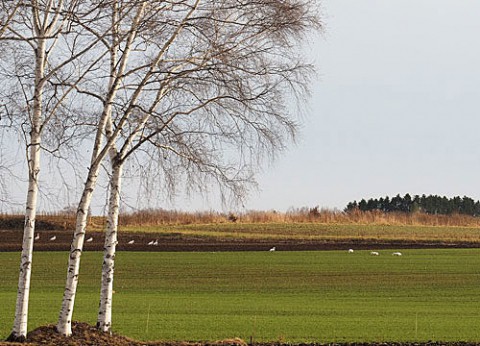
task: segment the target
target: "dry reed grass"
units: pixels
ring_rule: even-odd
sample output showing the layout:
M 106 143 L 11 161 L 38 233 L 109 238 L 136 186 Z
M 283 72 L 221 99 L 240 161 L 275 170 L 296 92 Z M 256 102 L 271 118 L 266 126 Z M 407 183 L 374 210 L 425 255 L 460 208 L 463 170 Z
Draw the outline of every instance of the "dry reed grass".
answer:
M 456 214 L 446 215 L 433 215 L 422 213 L 386 213 L 379 211 L 364 211 L 356 210 L 349 212 L 345 212 L 337 210 L 322 209 L 316 208 L 303 208 L 291 209 L 286 212 L 270 211 L 258 211 L 254 210 L 238 213 L 224 213 L 212 211 L 189 212 L 173 210 L 143 210 L 121 214 L 119 224 L 123 226 L 149 226 L 172 225 L 205 224 L 236 223 L 250 224 L 255 223 L 304 223 L 378 225 L 417 226 L 480 227 L 480 218 L 467 215 Z M 38 229 L 57 229 L 70 230 L 74 228 L 75 222 L 75 214 L 60 212 L 58 213 L 40 213 L 36 220 Z M 23 229 L 24 217 L 20 214 L 0 214 L 0 229 Z M 89 220 L 89 229 L 101 229 L 105 223 L 105 216 L 91 216 Z
M 458 214 L 444 215 L 434 215 L 417 212 L 413 213 L 393 212 L 387 213 L 378 210 L 370 211 L 365 211 L 355 210 L 351 212 L 346 212 L 335 210 L 312 208 L 301 208 L 299 209 L 291 209 L 285 213 L 281 213 L 276 211 L 249 211 L 238 215 L 238 222 L 247 223 L 304 223 L 309 222 L 313 223 L 334 224 L 394 225 L 403 226 L 450 226 L 473 227 L 480 226 L 480 218 L 467 215 Z

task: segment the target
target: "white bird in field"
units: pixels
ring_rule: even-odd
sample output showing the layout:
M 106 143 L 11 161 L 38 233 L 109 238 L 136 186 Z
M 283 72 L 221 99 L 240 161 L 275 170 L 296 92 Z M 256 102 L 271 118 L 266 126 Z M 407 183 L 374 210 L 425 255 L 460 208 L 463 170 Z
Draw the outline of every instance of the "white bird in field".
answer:
M 159 242 L 158 244 L 158 239 L 156 239 L 153 243 L 152 245 L 157 246 L 158 246 Z
M 40 239 L 40 235 L 38 232 L 34 238 L 34 240 L 39 240 Z
M 348 252 L 348 253 L 352 253 L 355 251 L 353 249 L 349 249 Z
M 55 241 L 56 240 L 56 236 L 53 236 L 49 238 L 49 241 Z
M 402 253 L 400 252 L 395 252 L 391 254 L 394 256 L 402 256 Z
M 152 241 L 151 241 L 146 245 L 153 245 L 154 243 L 153 239 Z
M 276 247 L 272 247 L 272 248 L 268 250 L 271 252 L 272 252 L 276 251 Z
M 375 251 L 373 251 L 369 253 L 371 254 L 369 255 L 378 256 L 379 256 L 379 253 Z
M 134 240 L 133 239 L 127 242 L 129 243 L 126 244 L 132 245 L 130 244 L 134 244 Z
M 93 241 L 93 237 L 91 237 L 87 239 L 86 242 L 92 242 Z

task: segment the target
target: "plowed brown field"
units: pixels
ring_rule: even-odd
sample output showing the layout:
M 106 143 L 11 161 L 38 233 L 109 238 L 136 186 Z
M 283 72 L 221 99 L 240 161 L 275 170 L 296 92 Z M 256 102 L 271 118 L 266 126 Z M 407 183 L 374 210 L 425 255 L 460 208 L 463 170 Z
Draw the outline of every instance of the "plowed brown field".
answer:
M 213 238 L 181 234 L 172 234 L 145 232 L 123 233 L 119 232 L 117 250 L 122 251 L 265 251 L 274 245 L 277 250 L 284 251 L 344 250 L 351 248 L 359 249 L 420 248 L 470 248 L 479 247 L 479 243 L 465 242 L 438 242 L 406 241 L 386 241 L 378 240 L 374 242 L 366 240 L 299 240 L 291 239 L 271 241 L 245 238 L 231 239 Z M 73 233 L 69 231 L 59 230 L 39 230 L 40 239 L 36 240 L 34 244 L 34 251 L 69 251 Z M 0 251 L 21 251 L 23 232 L 19 230 L 0 230 Z M 103 251 L 104 236 L 102 232 L 89 232 L 86 238 L 93 238 L 92 242 L 85 242 L 84 247 L 85 251 Z M 158 240 L 158 245 L 147 245 L 154 239 Z M 48 240 L 53 236 L 57 238 L 53 241 Z M 133 239 L 134 244 L 127 244 Z

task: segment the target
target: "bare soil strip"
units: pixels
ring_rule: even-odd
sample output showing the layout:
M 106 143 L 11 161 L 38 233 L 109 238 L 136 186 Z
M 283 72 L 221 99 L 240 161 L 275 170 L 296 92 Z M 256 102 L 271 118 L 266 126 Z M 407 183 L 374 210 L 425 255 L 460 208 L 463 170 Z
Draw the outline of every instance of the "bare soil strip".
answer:
M 85 323 L 73 322 L 72 327 L 73 336 L 68 338 L 63 337 L 56 333 L 55 326 L 51 325 L 38 328 L 28 333 L 26 343 L 22 344 L 4 342 L 0 342 L 0 346 L 26 345 L 35 346 L 55 346 L 59 345 L 78 346 L 87 346 L 91 345 L 100 346 L 293 346 L 293 344 L 287 344 L 279 342 L 265 343 L 248 343 L 238 338 L 208 342 L 174 342 L 156 341 L 152 342 L 138 341 L 120 335 L 104 333 L 97 331 L 95 327 Z M 332 343 L 328 344 L 314 343 L 295 344 L 297 346 L 385 346 L 389 345 L 396 346 L 475 346 L 480 345 L 480 343 L 470 342 L 436 342 L 420 342 L 404 343 L 392 342 L 370 343 Z
M 471 242 L 458 242 L 452 243 L 448 242 L 404 241 L 386 241 L 378 240 L 374 242 L 366 240 L 315 240 L 301 241 L 293 239 L 281 240 L 231 239 L 199 237 L 179 234 L 161 234 L 137 232 L 133 233 L 119 233 L 117 251 L 197 251 L 201 252 L 224 251 L 265 251 L 275 245 L 277 251 L 310 251 L 359 249 L 390 249 L 413 248 L 478 248 L 480 244 Z M 34 251 L 69 251 L 73 232 L 65 231 L 45 230 L 39 232 L 41 239 L 35 240 Z M 0 230 L 0 251 L 21 251 L 23 232 L 19 230 Z M 92 237 L 91 242 L 85 242 L 84 249 L 88 251 L 103 251 L 104 237 L 103 232 L 89 232 L 86 238 Z M 158 245 L 147 245 L 156 240 L 158 241 Z M 56 240 L 49 240 L 54 236 Z M 133 244 L 128 243 L 133 240 Z

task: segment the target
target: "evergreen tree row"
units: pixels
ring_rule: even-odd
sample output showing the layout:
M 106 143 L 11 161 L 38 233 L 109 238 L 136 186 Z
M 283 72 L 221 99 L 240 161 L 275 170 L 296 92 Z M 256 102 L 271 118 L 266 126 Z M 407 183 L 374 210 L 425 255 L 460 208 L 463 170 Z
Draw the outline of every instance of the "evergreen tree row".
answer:
M 480 216 L 480 202 L 466 196 L 462 197 L 458 197 L 448 198 L 444 196 L 432 195 L 426 196 L 424 193 L 422 196 L 416 195 L 412 198 L 410 194 L 406 193 L 403 197 L 399 194 L 392 198 L 388 197 L 375 199 L 372 198 L 368 200 L 363 199 L 359 202 L 355 201 L 348 203 L 345 209 L 346 212 L 352 211 L 356 209 L 363 211 L 379 210 L 385 212 L 422 212 L 430 214 L 444 214 L 446 215 L 454 213 L 476 216 Z

